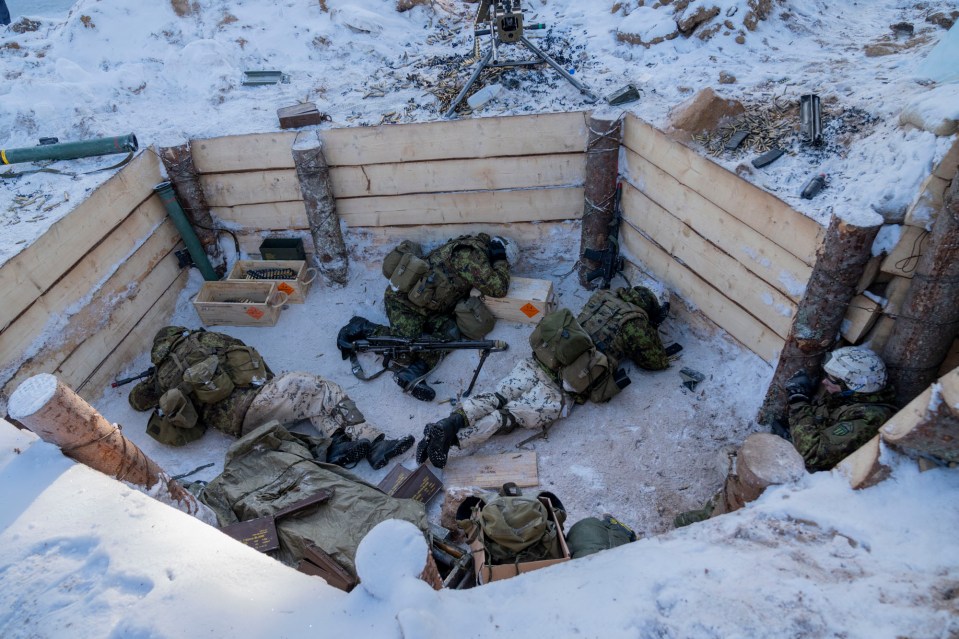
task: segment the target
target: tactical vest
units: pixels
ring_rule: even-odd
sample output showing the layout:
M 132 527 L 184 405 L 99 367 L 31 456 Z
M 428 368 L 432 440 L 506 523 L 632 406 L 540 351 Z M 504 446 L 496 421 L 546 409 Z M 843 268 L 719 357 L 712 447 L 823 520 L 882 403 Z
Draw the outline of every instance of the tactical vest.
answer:
M 600 290 L 592 295 L 576 319 L 590 336 L 597 349 L 618 362 L 622 360 L 628 355 L 623 347 L 621 336 L 621 329 L 627 322 L 637 319 L 648 320 L 647 314 L 642 309 L 621 299 L 618 295 L 618 291 Z
M 419 245 L 405 240 L 384 259 L 383 272 L 394 289 L 407 294 L 408 300 L 418 307 L 434 313 L 446 313 L 452 310 L 459 301 L 468 295 L 471 285 L 461 277 L 452 263 L 453 253 L 464 247 L 473 248 L 485 254 L 490 239 L 488 235 L 482 233 L 477 235 L 464 235 L 453 239 L 423 257 Z

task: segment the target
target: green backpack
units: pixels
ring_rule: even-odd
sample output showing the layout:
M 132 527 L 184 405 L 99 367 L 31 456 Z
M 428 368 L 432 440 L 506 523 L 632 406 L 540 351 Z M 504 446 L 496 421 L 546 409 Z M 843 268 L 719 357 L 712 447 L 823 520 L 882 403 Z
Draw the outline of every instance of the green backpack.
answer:
M 573 363 L 593 346 L 591 338 L 568 309 L 564 308 L 545 315 L 530 335 L 529 341 L 536 359 L 551 371 L 557 372 L 562 368 Z

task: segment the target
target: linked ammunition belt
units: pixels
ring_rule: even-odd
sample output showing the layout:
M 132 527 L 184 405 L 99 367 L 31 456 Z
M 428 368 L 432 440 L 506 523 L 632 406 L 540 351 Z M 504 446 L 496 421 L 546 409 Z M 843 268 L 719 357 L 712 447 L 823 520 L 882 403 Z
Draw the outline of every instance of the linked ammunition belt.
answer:
M 265 268 L 263 269 L 249 269 L 246 273 L 246 279 L 267 280 L 277 280 L 296 279 L 296 272 L 291 268 Z

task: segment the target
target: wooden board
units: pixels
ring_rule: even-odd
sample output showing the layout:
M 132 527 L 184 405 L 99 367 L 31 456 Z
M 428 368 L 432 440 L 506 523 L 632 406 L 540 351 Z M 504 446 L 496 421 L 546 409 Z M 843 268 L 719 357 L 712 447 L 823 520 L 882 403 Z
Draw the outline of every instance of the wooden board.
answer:
M 27 332 L 32 327 L 20 325 L 32 312 L 27 313 L 8 328 L 12 334 L 0 333 L 3 354 L 8 365 L 19 365 L 18 373 L 29 375 L 41 372 L 50 372 L 50 368 L 61 363 L 80 347 L 90 336 L 103 331 L 106 324 L 117 308 L 128 302 L 133 297 L 150 295 L 142 290 L 143 282 L 158 265 L 171 254 L 180 239 L 171 221 L 166 221 L 131 255 L 117 263 L 116 269 L 97 290 L 91 302 L 68 314 L 37 318 L 38 326 L 32 328 L 40 331 L 31 342 L 17 343 L 16 336 Z M 38 341 L 43 336 L 48 336 L 42 343 Z
M 443 483 L 447 488 L 458 487 L 475 487 L 497 489 L 506 483 L 513 482 L 519 487 L 530 487 L 539 485 L 537 465 L 537 454 L 533 452 L 516 452 L 485 456 L 477 455 L 451 458 L 444 470 Z
M 229 136 L 191 141 L 190 145 L 196 170 L 201 174 L 272 169 L 295 168 L 291 148 L 296 136 L 295 132 L 275 132 L 271 133 Z
M 0 288 L 3 292 L 3 303 L 0 307 L 0 330 L 4 329 L 80 260 L 136 208 L 153 194 L 152 188 L 162 180 L 159 160 L 153 152 L 142 152 L 127 165 L 98 188 L 72 211 L 56 222 L 33 243 L 0 267 Z
M 928 233 L 922 228 L 911 226 L 901 226 L 902 232 L 899 240 L 894 248 L 883 261 L 880 271 L 901 277 L 912 278 L 919 260 L 927 241 Z
M 231 229 L 241 228 L 253 230 L 261 229 L 270 230 L 309 229 L 309 220 L 306 213 L 304 202 L 300 201 L 276 202 L 224 207 L 211 207 L 211 213 L 217 219 L 228 223 Z
M 880 305 L 870 298 L 864 295 L 857 295 L 850 302 L 840 328 L 840 332 L 843 338 L 852 344 L 858 344 L 879 318 L 881 314 Z
M 627 225 L 621 229 L 620 236 L 623 247 L 628 258 L 657 279 L 664 282 L 676 293 L 699 308 L 705 315 L 746 347 L 770 363 L 775 362 L 784 344 L 784 340 L 747 311 L 730 300 L 698 275 Z
M 815 221 L 799 213 L 774 196 L 747 182 L 706 158 L 680 144 L 633 115 L 628 115 L 624 123 L 624 146 L 651 162 L 692 190 L 702 194 L 715 204 L 811 266 L 815 261 L 815 255 L 826 230 Z
M 702 194 L 680 183 L 677 179 L 633 152 L 627 151 L 624 171 L 634 191 L 642 193 L 645 197 L 644 202 L 652 202 L 669 213 L 773 287 L 797 302 L 801 299 L 812 270 L 804 261 L 766 237 L 735 216 L 715 204 Z M 642 214 L 644 206 L 635 207 L 635 195 L 633 203 L 626 201 L 623 209 Z M 646 222 L 645 217 L 632 215 L 631 218 L 641 229 Z M 725 179 L 740 179 L 730 174 Z
M 119 286 L 103 280 L 119 269 L 123 271 L 122 277 L 133 277 L 138 263 L 143 270 L 148 270 L 177 243 L 179 237 L 171 221 L 167 221 L 165 211 L 158 197 L 152 197 L 135 209 L 133 213 L 78 263 L 59 281 L 40 297 L 0 334 L 0 361 L 8 365 L 20 360 L 49 326 L 77 313 L 72 307 L 99 288 L 108 298 L 119 293 L 130 284 L 129 278 Z M 63 338 L 64 331 L 60 330 L 57 335 Z
M 224 173 L 201 175 L 200 182 L 208 203 L 212 207 L 225 207 L 241 205 L 290 201 L 303 201 L 298 178 L 294 169 L 280 169 L 233 173 Z
M 410 195 L 342 199 L 337 201 L 337 214 L 350 226 L 433 225 L 437 224 L 480 223 L 501 224 L 518 222 L 551 221 L 581 218 L 583 210 L 583 188 L 568 188 L 532 189 L 505 191 L 483 191 Z
M 479 158 L 516 155 L 524 156 L 557 153 L 581 153 L 585 152 L 588 135 L 585 112 L 566 112 L 549 114 L 465 119 L 424 123 L 329 129 L 320 132 L 325 157 L 330 166 L 337 166 L 419 161 L 427 160 Z
M 337 199 L 354 197 L 399 195 L 403 194 L 526 188 L 539 188 L 559 186 L 582 186 L 584 182 L 586 155 L 581 153 L 456 160 L 409 162 L 331 168 L 330 173 L 333 192 Z
M 624 211 L 629 211 L 627 218 L 653 241 L 729 298 L 746 309 L 783 338 L 788 336 L 797 307 L 796 302 L 758 277 L 730 255 L 720 249 L 627 183 L 623 193 Z
M 855 489 L 861 489 L 873 486 L 888 477 L 891 472 L 890 468 L 880 463 L 881 448 L 880 443 L 881 438 L 879 434 L 844 459 L 836 466 L 836 470 L 847 478 L 851 487 Z
M 170 325 L 170 319 L 175 311 L 178 298 L 189 279 L 189 270 L 183 270 L 180 274 L 161 295 L 134 327 L 122 337 L 114 348 L 91 372 L 75 390 L 87 401 L 95 401 L 120 373 L 140 356 L 149 352 L 154 337 L 161 328 Z
M 541 320 L 544 315 L 555 309 L 556 303 L 552 282 L 547 280 L 519 277 L 511 277 L 509 289 L 506 297 L 500 298 L 484 296 L 483 302 L 496 318 L 511 321 L 536 324 Z M 479 296 L 479 292 L 474 289 L 471 293 Z
M 932 396 L 932 388 L 930 387 L 917 396 L 880 427 L 880 433 L 884 441 L 895 444 L 908 435 L 909 431 L 914 427 L 925 414 Z

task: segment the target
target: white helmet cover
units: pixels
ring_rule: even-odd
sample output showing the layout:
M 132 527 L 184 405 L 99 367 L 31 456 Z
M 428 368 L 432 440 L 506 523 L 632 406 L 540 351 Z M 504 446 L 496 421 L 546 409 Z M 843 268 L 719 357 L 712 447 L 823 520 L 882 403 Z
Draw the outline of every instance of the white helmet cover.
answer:
M 868 348 L 851 346 L 834 350 L 828 357 L 823 367 L 824 372 L 843 382 L 849 390 L 856 392 L 875 392 L 880 390 L 886 385 L 886 368 L 884 363 L 878 355 Z
M 505 248 L 508 263 L 512 266 L 515 266 L 519 258 L 519 248 L 516 242 L 509 238 L 501 236 L 496 236 L 491 239 L 501 242 Z

